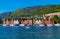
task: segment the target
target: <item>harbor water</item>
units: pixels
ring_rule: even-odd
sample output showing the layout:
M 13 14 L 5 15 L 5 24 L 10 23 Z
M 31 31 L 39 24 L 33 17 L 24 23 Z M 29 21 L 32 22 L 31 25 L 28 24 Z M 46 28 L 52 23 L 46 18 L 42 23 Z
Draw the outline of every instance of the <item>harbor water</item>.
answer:
M 38 26 L 28 26 L 30 27 L 22 26 L 0 26 L 0 39 L 60 39 L 60 27 L 58 26 L 48 26 L 50 27 L 44 26 L 40 26 L 42 27 Z

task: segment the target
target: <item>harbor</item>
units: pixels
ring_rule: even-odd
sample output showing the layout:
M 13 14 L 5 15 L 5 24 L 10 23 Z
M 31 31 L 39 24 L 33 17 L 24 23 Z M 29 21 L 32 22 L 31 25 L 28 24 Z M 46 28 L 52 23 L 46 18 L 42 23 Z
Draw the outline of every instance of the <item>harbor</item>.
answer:
M 36 39 L 59 39 L 60 37 L 59 38 L 60 34 L 60 27 L 54 26 L 47 27 L 47 26 L 42 27 L 36 26 L 30 26 L 30 28 L 28 29 L 24 27 L 19 26 L 15 26 L 11 27 L 12 26 L 7 26 L 3 27 L 5 26 L 0 26 L 0 39 L 33 39 L 31 38 Z

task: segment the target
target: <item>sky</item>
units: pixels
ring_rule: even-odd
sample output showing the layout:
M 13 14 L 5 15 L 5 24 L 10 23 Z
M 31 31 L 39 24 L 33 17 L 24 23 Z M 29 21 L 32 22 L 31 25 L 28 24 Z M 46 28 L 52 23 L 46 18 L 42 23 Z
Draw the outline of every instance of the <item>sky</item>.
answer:
M 24 8 L 32 6 L 39 6 L 44 5 L 48 5 L 55 4 L 53 5 L 58 4 L 60 4 L 60 0 L 0 0 L 0 14 L 4 12 L 8 12 L 13 11 L 20 8 Z

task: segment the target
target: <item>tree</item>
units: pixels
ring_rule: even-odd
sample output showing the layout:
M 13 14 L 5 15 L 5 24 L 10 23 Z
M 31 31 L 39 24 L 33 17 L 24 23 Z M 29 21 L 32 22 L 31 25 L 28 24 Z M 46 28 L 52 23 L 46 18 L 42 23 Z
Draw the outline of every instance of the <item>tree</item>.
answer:
M 59 19 L 56 15 L 51 18 L 52 19 L 57 23 L 60 23 L 60 17 Z

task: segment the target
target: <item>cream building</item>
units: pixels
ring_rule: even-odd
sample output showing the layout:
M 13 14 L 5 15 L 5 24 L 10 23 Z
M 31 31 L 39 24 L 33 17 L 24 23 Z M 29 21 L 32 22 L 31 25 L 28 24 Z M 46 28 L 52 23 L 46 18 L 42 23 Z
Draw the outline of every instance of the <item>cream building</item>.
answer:
M 45 16 L 54 16 L 55 15 L 60 16 L 60 12 L 54 12 L 56 13 L 45 14 Z

